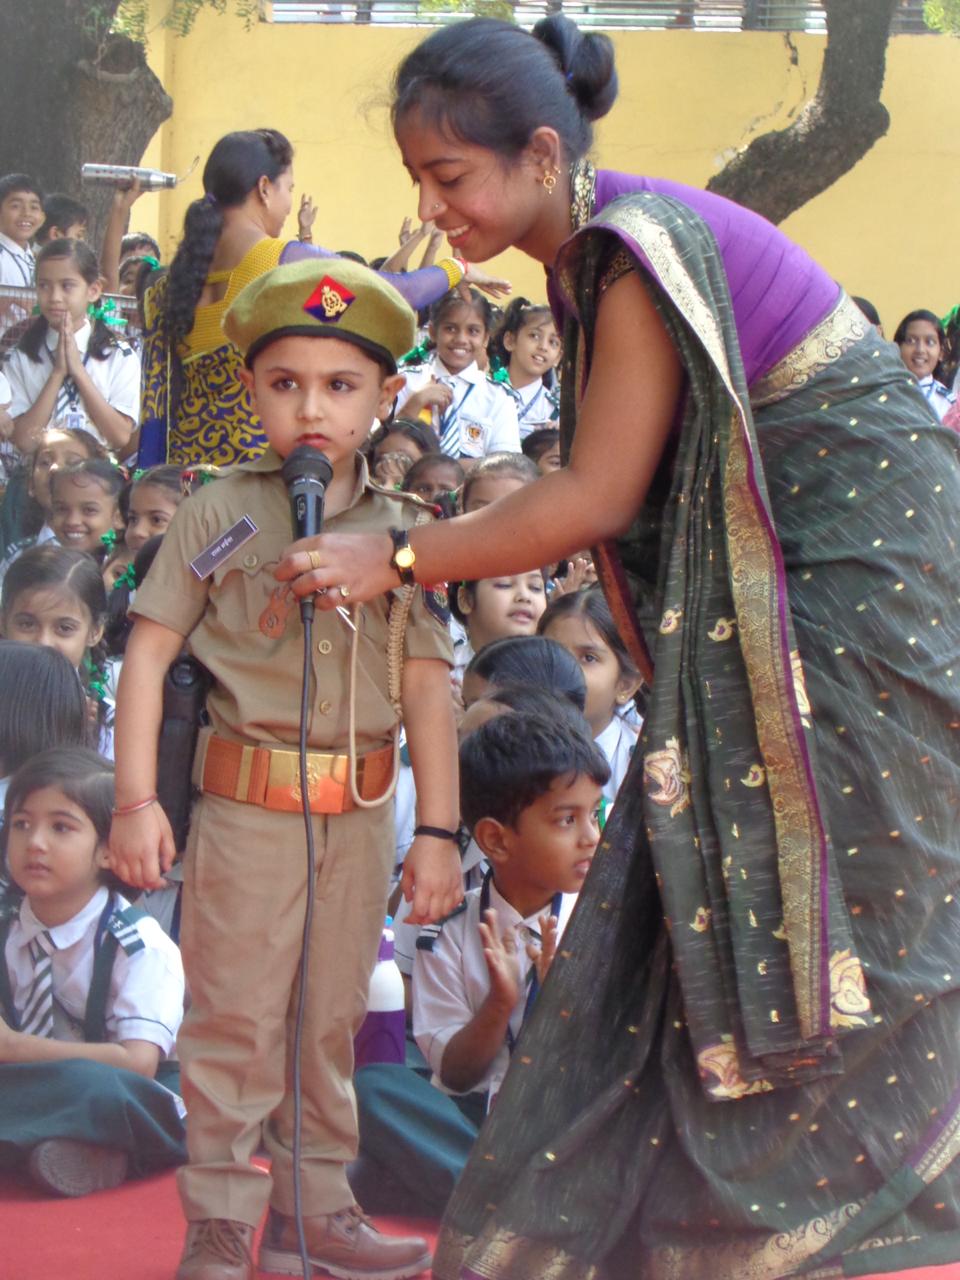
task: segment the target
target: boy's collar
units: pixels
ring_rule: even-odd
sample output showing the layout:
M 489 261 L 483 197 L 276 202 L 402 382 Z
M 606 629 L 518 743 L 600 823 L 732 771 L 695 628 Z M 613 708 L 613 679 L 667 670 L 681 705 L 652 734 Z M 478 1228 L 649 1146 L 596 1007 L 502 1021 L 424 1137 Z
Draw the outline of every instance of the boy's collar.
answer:
M 547 902 L 539 909 L 527 917 L 522 917 L 516 908 L 512 906 L 497 888 L 494 876 L 491 873 L 490 886 L 490 906 L 497 910 L 498 918 L 501 928 L 513 928 L 521 924 L 530 931 L 539 934 L 540 928 L 539 918 L 545 911 L 549 912 L 551 908 L 551 902 Z M 576 895 L 560 895 L 565 899 Z
M 261 456 L 249 462 L 241 463 L 234 467 L 226 469 L 228 474 L 235 472 L 269 474 L 281 472 L 284 460 L 270 445 Z M 354 487 L 349 501 L 344 509 L 348 509 L 357 503 L 370 485 L 370 477 L 365 457 L 359 451 L 356 455 L 357 466 Z
M 0 231 L 0 243 L 12 253 L 22 258 L 27 259 L 32 263 L 34 260 L 34 254 L 29 244 L 25 246 Z

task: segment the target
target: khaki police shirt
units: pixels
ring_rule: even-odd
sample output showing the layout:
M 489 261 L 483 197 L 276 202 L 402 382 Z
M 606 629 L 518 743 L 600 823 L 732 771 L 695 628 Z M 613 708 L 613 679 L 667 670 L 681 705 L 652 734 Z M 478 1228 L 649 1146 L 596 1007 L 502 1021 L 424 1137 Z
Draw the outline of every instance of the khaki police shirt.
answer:
M 260 458 L 203 487 L 180 504 L 144 583 L 137 590 L 132 613 L 155 621 L 186 637 L 189 650 L 215 677 L 206 703 L 214 731 L 226 737 L 261 744 L 297 744 L 304 633 L 298 603 L 288 584 L 277 582 L 272 573 L 292 539 L 289 497 L 280 474 L 282 459 L 270 449 Z M 317 610 L 313 627 L 311 659 L 314 681 L 308 741 L 317 750 L 347 750 L 349 667 L 352 632 L 338 612 Z M 357 741 L 360 752 L 389 743 L 397 719 L 388 696 L 387 647 L 389 610 L 396 597 L 390 593 L 351 610 L 360 635 L 357 664 Z M 364 461 L 360 458 L 356 485 L 348 506 L 324 522 L 326 531 L 369 532 L 412 526 L 424 505 L 406 494 L 394 494 L 371 486 Z M 404 658 L 452 660 L 452 646 L 444 619 L 445 591 L 417 588 L 405 632 Z M 191 562 L 247 514 L 259 531 L 230 555 L 203 581 L 190 569 Z

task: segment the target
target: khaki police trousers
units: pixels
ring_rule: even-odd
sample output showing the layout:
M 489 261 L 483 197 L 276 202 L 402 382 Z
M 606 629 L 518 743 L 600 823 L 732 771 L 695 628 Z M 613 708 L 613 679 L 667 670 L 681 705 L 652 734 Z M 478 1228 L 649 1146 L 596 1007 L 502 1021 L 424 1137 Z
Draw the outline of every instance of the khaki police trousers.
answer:
M 268 1204 L 286 1216 L 293 1216 L 293 1040 L 306 888 L 306 838 L 302 815 L 276 812 L 206 794 L 196 804 L 185 859 L 180 940 L 191 1002 L 178 1041 L 187 1114 L 188 1163 L 177 1176 L 186 1219 L 226 1218 L 257 1226 Z M 373 809 L 312 818 L 317 857 L 315 914 L 311 933 L 302 1063 L 302 1178 L 304 1211 L 308 1215 L 334 1213 L 354 1203 L 344 1170 L 357 1151 L 356 1103 L 352 1084 L 354 1036 L 364 1016 L 370 977 L 376 961 L 395 850 L 392 801 Z M 271 1175 L 252 1162 L 262 1142 L 271 1160 Z

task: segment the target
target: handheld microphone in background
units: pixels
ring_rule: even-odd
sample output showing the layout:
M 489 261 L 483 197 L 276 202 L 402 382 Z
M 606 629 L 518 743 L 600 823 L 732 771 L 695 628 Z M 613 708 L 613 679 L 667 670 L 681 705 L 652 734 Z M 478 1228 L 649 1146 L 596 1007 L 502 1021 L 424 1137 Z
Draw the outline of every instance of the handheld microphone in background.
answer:
M 307 445 L 301 445 L 294 449 L 283 462 L 281 474 L 290 496 L 292 528 L 296 540 L 318 535 L 322 531 L 325 491 L 332 478 L 332 467 L 327 457 L 321 452 Z M 314 616 L 314 601 L 311 595 L 300 600 L 301 617 L 305 620 Z

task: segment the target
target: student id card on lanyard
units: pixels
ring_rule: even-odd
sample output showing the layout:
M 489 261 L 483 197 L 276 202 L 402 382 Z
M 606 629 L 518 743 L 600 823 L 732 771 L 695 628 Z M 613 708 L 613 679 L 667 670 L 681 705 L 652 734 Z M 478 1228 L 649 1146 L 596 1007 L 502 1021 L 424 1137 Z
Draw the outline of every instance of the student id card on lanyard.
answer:
M 54 421 L 68 430 L 78 430 L 89 429 L 87 416 L 83 408 L 79 391 L 73 378 L 68 375 L 63 381 L 54 410 Z M 86 368 L 90 355 L 89 348 L 82 358 L 83 367 Z

